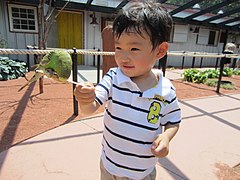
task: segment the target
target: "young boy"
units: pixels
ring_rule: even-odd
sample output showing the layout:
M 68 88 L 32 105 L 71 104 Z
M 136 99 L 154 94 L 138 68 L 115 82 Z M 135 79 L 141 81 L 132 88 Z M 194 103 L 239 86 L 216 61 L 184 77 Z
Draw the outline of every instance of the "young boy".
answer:
M 164 78 L 160 70 L 154 71 L 152 69 L 157 61 L 165 55 L 168 49 L 168 40 L 172 25 L 172 20 L 168 13 L 156 3 L 144 3 L 132 2 L 127 5 L 114 21 L 113 28 L 113 32 L 115 39 L 115 58 L 118 68 L 112 68 L 103 78 L 96 88 L 88 84 L 76 86 L 75 94 L 80 106 L 81 112 L 89 114 L 95 112 L 101 105 L 106 104 L 106 108 L 104 116 L 104 124 L 101 162 L 100 166 L 101 170 L 101 180 L 121 179 L 143 179 L 148 180 L 156 178 L 156 173 L 155 166 L 159 158 L 164 157 L 168 154 L 170 141 L 174 137 L 178 130 L 181 119 L 181 114 L 174 87 L 168 79 Z M 162 126 L 165 126 L 163 133 Z

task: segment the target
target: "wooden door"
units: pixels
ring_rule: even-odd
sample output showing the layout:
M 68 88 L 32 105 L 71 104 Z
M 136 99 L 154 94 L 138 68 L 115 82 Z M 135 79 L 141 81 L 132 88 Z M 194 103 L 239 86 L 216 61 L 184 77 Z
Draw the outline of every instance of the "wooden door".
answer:
M 61 48 L 71 49 L 74 47 L 77 49 L 83 49 L 83 14 L 81 13 L 75 13 L 65 12 L 61 12 L 58 17 L 58 46 Z M 80 54 L 78 54 L 78 64 L 82 64 L 82 55 Z

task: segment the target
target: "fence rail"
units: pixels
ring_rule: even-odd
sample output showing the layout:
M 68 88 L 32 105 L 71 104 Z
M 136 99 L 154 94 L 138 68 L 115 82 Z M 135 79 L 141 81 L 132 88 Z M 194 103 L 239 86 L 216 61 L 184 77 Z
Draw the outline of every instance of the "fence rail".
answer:
M 199 52 L 181 51 L 169 51 L 167 52 L 168 56 L 179 56 L 198 57 L 219 58 L 225 57 L 230 58 L 240 58 L 240 55 L 238 54 L 225 54 L 213 53 Z M 0 54 L 45 54 L 49 52 L 54 50 L 55 48 L 47 49 L 46 50 L 32 49 L 7 49 L 2 48 L 1 50 L 0 48 Z M 115 55 L 115 53 L 113 52 L 105 52 L 92 49 L 87 49 L 89 50 L 83 49 L 76 49 L 76 53 L 78 54 L 95 55 Z M 71 54 L 75 52 L 74 51 L 73 49 L 65 49 L 67 52 Z M 56 49 L 60 49 L 58 48 L 56 48 Z
M 166 65 L 168 55 L 169 56 L 178 56 L 182 57 L 182 67 L 183 69 L 184 61 L 185 57 L 193 57 L 192 64 L 192 69 L 194 66 L 196 56 L 197 57 L 201 57 L 200 67 L 202 64 L 203 58 L 217 58 L 215 68 L 217 68 L 218 64 L 219 58 L 221 58 L 220 63 L 220 74 L 218 80 L 217 88 L 216 92 L 219 93 L 220 85 L 223 72 L 224 63 L 223 57 L 232 58 L 240 58 L 240 54 L 224 54 L 212 53 L 200 52 L 180 51 L 169 51 L 159 62 L 158 68 L 162 67 L 163 74 L 165 75 Z M 87 49 L 78 49 L 75 48 L 71 49 L 60 49 L 62 50 L 66 50 L 72 57 L 73 64 L 72 68 L 73 72 L 73 81 L 77 81 L 77 54 L 93 55 L 93 56 L 97 55 L 97 83 L 99 82 L 100 78 L 100 56 L 107 55 L 115 55 L 115 53 L 113 52 L 101 52 L 98 48 L 98 50 L 91 49 L 85 50 Z M 29 60 L 29 55 L 36 55 L 45 54 L 54 50 L 58 49 L 60 48 L 54 48 L 43 50 L 35 49 L 37 48 L 28 47 L 28 49 L 0 49 L 0 54 L 26 54 L 28 57 L 28 62 Z M 73 95 L 73 99 L 74 113 L 76 115 L 78 115 L 78 103 Z M 77 84 L 73 84 L 73 91 L 76 85 Z M 28 64 L 29 66 L 29 61 Z

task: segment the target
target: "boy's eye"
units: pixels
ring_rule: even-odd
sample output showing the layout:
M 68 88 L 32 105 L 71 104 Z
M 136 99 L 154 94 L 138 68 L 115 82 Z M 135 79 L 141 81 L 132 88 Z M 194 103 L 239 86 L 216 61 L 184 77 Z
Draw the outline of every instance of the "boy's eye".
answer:
M 121 48 L 119 47 L 115 47 L 116 50 L 121 50 Z
M 139 51 L 141 49 L 135 48 L 131 48 L 131 51 Z

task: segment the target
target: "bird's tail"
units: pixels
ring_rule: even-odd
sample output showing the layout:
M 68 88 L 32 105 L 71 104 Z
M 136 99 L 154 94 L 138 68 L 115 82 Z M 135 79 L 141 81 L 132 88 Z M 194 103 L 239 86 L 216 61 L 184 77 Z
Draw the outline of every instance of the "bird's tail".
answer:
M 25 88 L 25 87 L 29 85 L 35 81 L 36 81 L 40 78 L 44 76 L 44 73 L 37 71 L 36 71 L 32 78 L 18 90 L 18 92 Z

